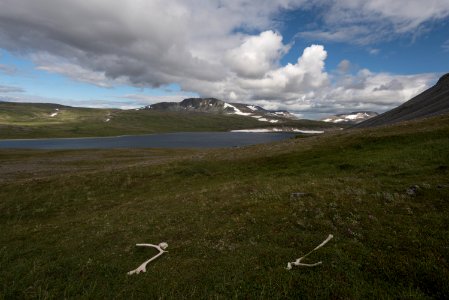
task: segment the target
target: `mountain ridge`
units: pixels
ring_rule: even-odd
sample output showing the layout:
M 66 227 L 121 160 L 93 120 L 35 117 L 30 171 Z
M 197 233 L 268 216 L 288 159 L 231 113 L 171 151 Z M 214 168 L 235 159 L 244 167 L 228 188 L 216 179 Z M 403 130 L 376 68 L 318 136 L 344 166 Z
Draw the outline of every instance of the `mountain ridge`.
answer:
M 397 107 L 380 115 L 355 125 L 354 128 L 362 128 L 380 126 L 393 124 L 399 122 L 440 115 L 449 113 L 449 72 L 441 77 L 435 85 Z
M 265 122 L 276 123 L 283 120 L 297 120 L 296 116 L 286 110 L 266 110 L 260 106 L 241 103 L 231 103 L 215 98 L 187 98 L 179 102 L 161 102 L 146 106 L 142 109 L 161 111 L 190 112 L 199 112 L 225 114 L 232 114 L 252 117 L 260 121 Z

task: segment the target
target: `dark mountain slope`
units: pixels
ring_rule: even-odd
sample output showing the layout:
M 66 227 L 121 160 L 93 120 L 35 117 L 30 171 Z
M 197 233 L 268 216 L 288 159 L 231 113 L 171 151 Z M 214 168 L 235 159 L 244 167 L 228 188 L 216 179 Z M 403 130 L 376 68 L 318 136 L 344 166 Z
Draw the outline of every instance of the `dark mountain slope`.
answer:
M 290 119 L 294 120 L 297 119 L 294 115 L 287 111 L 283 110 L 279 110 L 275 111 L 271 110 L 267 110 L 259 106 L 240 103 L 230 103 L 214 98 L 189 98 L 179 102 L 163 102 L 150 105 L 145 107 L 144 109 L 157 111 L 184 112 L 200 112 L 215 113 L 234 114 L 244 116 L 250 116 L 261 119 L 264 117 L 280 119 Z
M 404 121 L 444 114 L 449 113 L 449 73 L 440 78 L 436 85 L 432 87 L 396 108 L 393 109 L 378 116 L 365 121 L 354 126 L 354 128 L 362 128 L 386 125 Z

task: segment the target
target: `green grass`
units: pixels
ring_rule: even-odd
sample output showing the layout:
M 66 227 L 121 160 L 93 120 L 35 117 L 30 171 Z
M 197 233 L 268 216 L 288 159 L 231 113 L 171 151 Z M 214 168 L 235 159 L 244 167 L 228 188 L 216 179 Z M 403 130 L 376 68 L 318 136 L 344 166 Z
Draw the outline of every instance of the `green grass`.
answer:
M 234 115 L 203 113 L 192 113 L 161 112 L 146 110 L 91 109 L 70 107 L 52 104 L 33 104 L 0 102 L 0 139 L 33 138 L 62 137 L 82 137 L 145 134 L 165 132 L 212 131 L 227 131 L 237 129 L 259 128 L 284 126 L 305 129 L 331 128 L 335 125 L 317 121 L 303 120 L 288 120 L 275 124 L 257 121 L 253 118 Z M 51 118 L 51 114 L 59 108 L 58 114 Z
M 51 298 L 192 298 L 266 298 L 339 298 L 346 299 L 385 298 L 449 298 L 449 292 L 449 159 L 449 115 L 437 118 L 377 129 L 346 131 L 240 149 L 196 150 L 166 150 L 0 151 L 0 294 L 4 299 Z M 154 254 L 153 250 L 134 247 L 136 243 L 157 243 L 167 241 L 169 252 L 147 266 L 147 273 L 131 276 L 125 274 Z M 316 268 L 285 270 L 286 264 L 305 254 L 324 240 L 330 233 L 336 237 L 308 258 L 307 262 L 324 261 Z M 405 190 L 412 185 L 419 185 L 416 195 L 408 195 Z M 293 192 L 307 192 L 307 196 L 298 199 L 289 197 Z

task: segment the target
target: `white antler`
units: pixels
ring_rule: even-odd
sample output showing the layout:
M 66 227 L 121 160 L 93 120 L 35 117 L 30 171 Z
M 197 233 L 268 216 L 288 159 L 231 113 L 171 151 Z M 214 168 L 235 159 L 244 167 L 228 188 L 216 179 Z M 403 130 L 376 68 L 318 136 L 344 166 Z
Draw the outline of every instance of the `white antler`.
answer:
M 287 266 L 287 270 L 291 270 L 292 269 L 292 265 L 298 266 L 309 267 L 314 267 L 319 265 L 323 263 L 321 261 L 313 264 L 309 264 L 301 263 L 302 260 L 313 252 L 324 246 L 327 243 L 333 238 L 333 235 L 332 234 L 328 234 L 330 235 L 319 245 L 311 251 L 302 257 L 293 262 L 288 262 Z
M 138 268 L 127 273 L 129 275 L 135 274 L 139 274 L 141 272 L 146 272 L 146 265 L 150 262 L 154 260 L 163 254 L 164 253 L 169 251 L 164 251 L 168 246 L 168 244 L 164 242 L 163 242 L 158 245 L 148 244 L 136 244 L 136 246 L 149 247 L 151 247 L 156 248 L 159 252 L 159 253 L 150 259 L 141 264 Z

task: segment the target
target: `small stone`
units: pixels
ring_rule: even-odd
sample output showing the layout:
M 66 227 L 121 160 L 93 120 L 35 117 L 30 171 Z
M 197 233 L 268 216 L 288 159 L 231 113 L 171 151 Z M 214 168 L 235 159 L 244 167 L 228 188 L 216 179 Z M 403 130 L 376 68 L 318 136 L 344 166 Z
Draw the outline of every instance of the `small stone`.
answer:
M 413 185 L 409 187 L 406 191 L 407 194 L 411 196 L 415 196 L 417 192 L 420 188 L 418 185 Z

